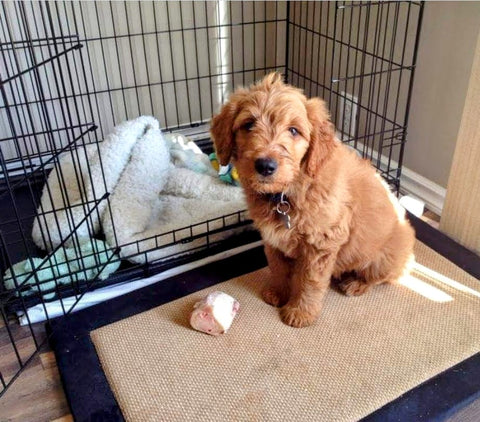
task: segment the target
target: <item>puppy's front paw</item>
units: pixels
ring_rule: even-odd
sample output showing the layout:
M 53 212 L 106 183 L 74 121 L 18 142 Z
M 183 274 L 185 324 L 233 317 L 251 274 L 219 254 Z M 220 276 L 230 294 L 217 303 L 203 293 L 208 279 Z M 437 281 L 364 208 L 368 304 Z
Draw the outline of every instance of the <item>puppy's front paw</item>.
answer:
M 287 298 L 282 294 L 278 291 L 270 287 L 266 287 L 262 292 L 262 297 L 265 302 L 271 305 L 276 307 L 280 307 L 284 305 L 287 301 Z
M 316 320 L 319 314 L 315 313 L 311 313 L 296 307 L 284 306 L 280 312 L 282 321 L 286 324 L 293 327 L 298 328 L 306 327 L 312 325 Z

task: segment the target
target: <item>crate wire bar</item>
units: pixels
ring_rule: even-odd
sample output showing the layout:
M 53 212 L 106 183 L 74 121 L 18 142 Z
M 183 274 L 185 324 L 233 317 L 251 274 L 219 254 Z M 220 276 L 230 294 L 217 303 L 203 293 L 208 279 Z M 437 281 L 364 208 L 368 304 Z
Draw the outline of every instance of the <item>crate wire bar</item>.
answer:
M 408 115 L 424 2 L 389 1 L 287 2 L 162 1 L 122 2 L 47 1 L 35 2 L 14 1 L 0 3 L 0 288 L 0 335 L 3 351 L 0 360 L 0 397 L 35 356 L 47 339 L 43 326 L 30 322 L 27 310 L 35 305 L 45 308 L 53 295 L 60 304 L 63 314 L 71 313 L 82 296 L 91 289 L 149 276 L 179 265 L 258 240 L 258 234 L 250 230 L 251 223 L 244 211 L 172 230 L 150 238 L 102 251 L 106 257 L 102 262 L 97 251 L 85 256 L 91 263 L 74 267 L 71 261 L 58 261 L 56 253 L 67 253 L 67 246 L 76 252 L 82 250 L 76 232 L 84 225 L 90 238 L 95 236 L 95 221 L 111 202 L 100 151 L 101 142 L 119 123 L 143 115 L 156 116 L 165 134 L 181 134 L 191 139 L 207 154 L 213 151 L 208 131 L 210 120 L 235 88 L 249 85 L 271 71 L 282 72 L 286 81 L 305 90 L 306 95 L 323 97 L 327 102 L 340 139 L 374 164 L 395 192 L 399 190 L 404 147 L 407 139 Z M 84 193 L 94 170 L 86 152 L 87 148 L 98 153 L 102 177 L 94 187 L 92 199 L 72 204 L 68 194 L 63 194 L 64 211 L 69 217 L 69 235 L 47 253 L 32 241 L 32 225 L 35 218 L 46 220 L 60 210 L 42 207 L 41 195 L 52 195 L 45 180 L 53 174 L 64 187 L 66 176 L 58 161 L 65 156 L 71 158 L 78 191 Z M 163 258 L 140 264 L 121 260 L 119 269 L 105 280 L 86 280 L 83 274 L 94 270 L 98 272 L 117 260 L 120 247 L 138 248 L 127 258 L 146 257 L 151 251 L 183 244 L 182 253 L 168 252 Z M 13 289 L 6 289 L 4 277 L 6 270 L 23 259 L 31 269 L 27 277 L 12 276 Z M 65 263 L 71 282 L 65 283 L 52 269 Z M 44 245 L 51 242 L 51 231 L 41 230 Z M 83 210 L 84 219 L 74 220 L 74 208 Z M 145 250 L 141 244 L 153 240 L 155 247 Z M 27 322 L 23 327 L 17 323 L 20 313 Z M 73 305 L 63 305 L 66 297 L 74 299 Z M 240 231 L 232 237 L 224 236 L 230 230 Z M 46 281 L 42 270 L 51 271 Z M 78 167 L 79 162 L 85 162 L 85 170 Z M 48 281 L 50 288 L 39 291 Z

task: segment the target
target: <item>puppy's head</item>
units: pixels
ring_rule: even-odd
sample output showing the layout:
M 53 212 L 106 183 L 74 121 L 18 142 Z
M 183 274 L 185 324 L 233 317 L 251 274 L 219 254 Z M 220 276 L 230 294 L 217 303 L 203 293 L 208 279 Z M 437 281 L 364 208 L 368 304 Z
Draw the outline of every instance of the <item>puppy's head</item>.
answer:
M 221 164 L 226 165 L 231 159 L 236 166 L 242 186 L 259 193 L 274 193 L 286 191 L 297 178 L 304 175 L 315 177 L 320 167 L 334 145 L 334 129 L 329 119 L 329 114 L 323 101 L 317 98 L 307 99 L 299 89 L 283 83 L 280 74 L 273 73 L 268 75 L 261 81 L 248 89 L 240 89 L 234 92 L 219 114 L 212 119 L 211 132 L 218 158 Z

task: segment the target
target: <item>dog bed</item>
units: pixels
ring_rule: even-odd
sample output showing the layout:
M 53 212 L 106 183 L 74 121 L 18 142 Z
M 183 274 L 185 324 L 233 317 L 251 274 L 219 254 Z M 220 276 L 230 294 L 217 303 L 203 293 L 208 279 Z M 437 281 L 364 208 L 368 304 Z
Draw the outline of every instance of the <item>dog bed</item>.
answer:
M 37 217 L 34 222 L 32 233 L 33 241 L 41 248 L 50 251 L 65 242 L 69 246 L 75 239 L 96 235 L 102 230 L 109 245 L 121 248 L 120 257 L 136 263 L 144 263 L 191 251 L 206 243 L 205 238 L 208 232 L 208 242 L 217 242 L 240 230 L 224 230 L 228 226 L 249 220 L 245 213 L 236 213 L 247 208 L 241 188 L 228 185 L 219 180 L 215 172 L 208 164 L 208 158 L 191 144 L 164 138 L 160 130 L 158 121 L 152 117 L 142 116 L 134 120 L 122 123 L 98 145 L 88 145 L 63 154 L 49 176 L 43 191 Z
M 266 263 L 261 250 L 254 250 L 176 277 L 170 280 L 90 309 L 87 316 L 83 311 L 70 318 L 51 322 L 52 342 L 75 420 L 98 418 L 104 420 L 186 420 L 193 416 L 198 420 L 280 420 L 292 418 L 300 420 L 442 420 L 480 396 L 479 314 L 480 310 L 480 259 L 424 223 L 412 217 L 419 241 L 415 251 L 419 265 L 413 275 L 419 281 L 398 286 L 380 286 L 360 298 L 347 298 L 333 291 L 328 294 L 320 321 L 312 327 L 297 330 L 284 325 L 279 321 L 278 310 L 263 303 L 259 295 L 259 286 L 268 273 L 261 269 Z M 227 334 L 217 338 L 193 331 L 186 323 L 191 304 L 205 293 L 204 289 L 218 282 L 225 282 L 214 288 L 223 290 L 241 301 L 240 314 Z M 84 400 L 92 383 L 97 386 L 94 400 Z

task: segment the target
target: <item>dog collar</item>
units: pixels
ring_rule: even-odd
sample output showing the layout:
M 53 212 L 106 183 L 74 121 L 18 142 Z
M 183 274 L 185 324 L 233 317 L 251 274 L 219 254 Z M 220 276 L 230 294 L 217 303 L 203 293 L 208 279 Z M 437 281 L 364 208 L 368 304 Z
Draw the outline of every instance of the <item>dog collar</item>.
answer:
M 274 203 L 275 204 L 281 203 L 282 199 L 285 200 L 287 199 L 285 194 L 282 192 L 278 192 L 280 193 L 270 193 L 266 195 L 269 201 Z

